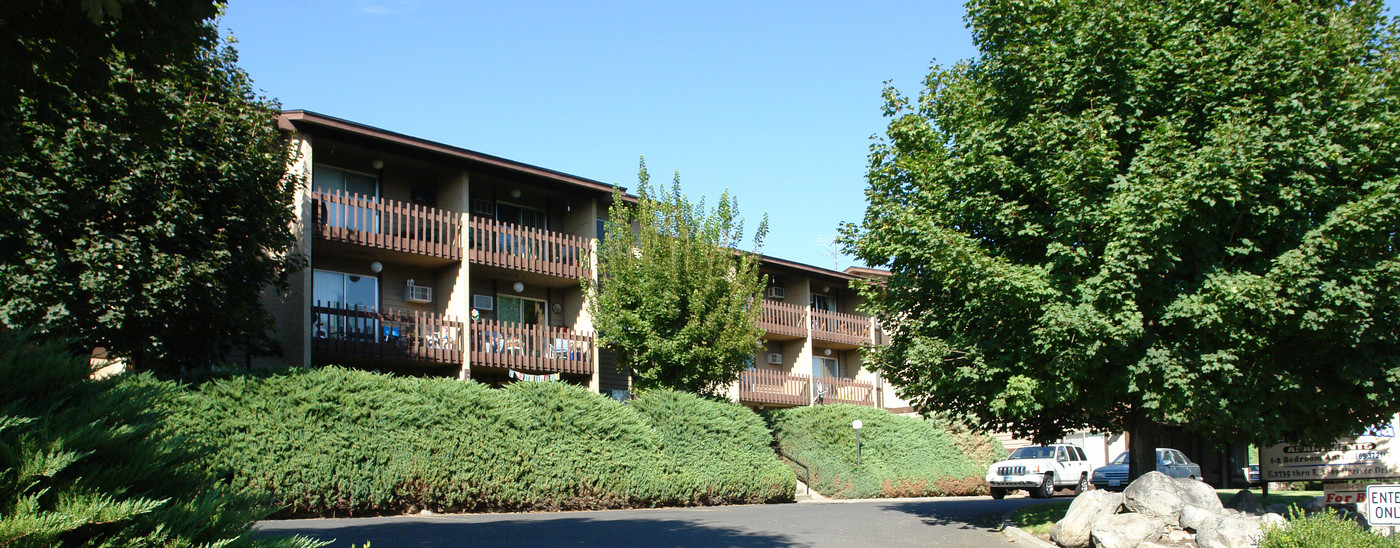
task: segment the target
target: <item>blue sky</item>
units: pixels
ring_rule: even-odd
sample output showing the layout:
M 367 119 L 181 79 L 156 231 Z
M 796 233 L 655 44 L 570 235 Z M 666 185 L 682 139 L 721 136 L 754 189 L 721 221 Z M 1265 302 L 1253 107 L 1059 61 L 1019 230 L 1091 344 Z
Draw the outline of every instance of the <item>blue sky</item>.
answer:
M 255 86 L 290 109 L 305 109 L 622 186 L 635 187 L 638 157 L 644 154 L 654 182 L 667 183 L 678 169 L 687 195 L 712 201 L 727 187 L 739 200 L 750 234 L 765 211 L 771 219 L 764 253 L 829 268 L 836 266 L 826 245 L 841 221 L 858 222 L 864 211 L 864 177 L 871 136 L 883 133 L 881 90 L 886 80 L 905 93 L 917 94 L 932 62 L 948 65 L 975 55 L 961 2 L 778 2 L 474 2 L 394 0 L 232 1 L 220 25 L 238 39 L 239 62 L 253 77 Z M 839 268 L 856 264 L 843 255 Z

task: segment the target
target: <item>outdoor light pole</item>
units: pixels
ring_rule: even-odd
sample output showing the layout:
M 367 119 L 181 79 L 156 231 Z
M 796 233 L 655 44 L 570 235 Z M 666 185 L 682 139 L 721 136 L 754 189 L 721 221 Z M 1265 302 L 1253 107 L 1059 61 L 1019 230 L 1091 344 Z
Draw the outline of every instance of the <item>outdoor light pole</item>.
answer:
M 852 422 L 852 427 L 856 430 L 857 452 L 857 459 L 856 466 L 859 466 L 861 458 L 861 451 L 860 432 L 863 426 L 862 420 L 857 419 Z

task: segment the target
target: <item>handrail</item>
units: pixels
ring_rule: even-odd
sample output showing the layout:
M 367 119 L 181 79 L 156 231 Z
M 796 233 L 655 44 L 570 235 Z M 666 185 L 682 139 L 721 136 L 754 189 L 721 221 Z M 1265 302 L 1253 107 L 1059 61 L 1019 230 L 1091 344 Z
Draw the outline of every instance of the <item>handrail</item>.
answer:
M 470 360 L 473 366 L 486 366 L 501 367 L 531 374 L 568 373 L 573 374 L 592 374 L 595 350 L 594 336 L 590 333 L 546 326 L 497 321 L 484 318 L 470 323 L 469 329 L 472 345 Z
M 571 234 L 518 225 L 489 218 L 473 217 L 467 219 L 469 260 L 474 263 L 567 278 L 589 278 L 591 274 L 586 255 L 589 248 L 589 239 Z
M 311 195 L 314 232 L 317 238 L 455 260 L 460 260 L 462 252 L 459 243 L 462 220 L 458 214 L 436 208 L 352 193 L 313 191 Z
M 782 302 L 763 299 L 759 322 L 761 327 L 771 333 L 800 337 L 806 336 L 804 322 L 807 313 L 805 307 Z
M 869 317 L 852 314 L 813 309 L 811 313 L 811 325 L 814 338 L 835 342 L 859 345 L 873 343 L 870 331 L 871 326 Z
M 779 447 L 775 442 L 773 448 L 781 458 L 786 458 L 804 470 L 804 482 L 803 480 L 805 494 L 811 494 L 810 479 L 810 468 L 804 463 L 788 454 Z
M 452 364 L 462 363 L 464 354 L 462 340 L 464 324 L 449 317 L 429 312 L 384 310 L 379 311 L 336 303 L 315 301 L 311 308 L 313 327 L 312 340 L 315 351 L 371 357 L 404 358 Z

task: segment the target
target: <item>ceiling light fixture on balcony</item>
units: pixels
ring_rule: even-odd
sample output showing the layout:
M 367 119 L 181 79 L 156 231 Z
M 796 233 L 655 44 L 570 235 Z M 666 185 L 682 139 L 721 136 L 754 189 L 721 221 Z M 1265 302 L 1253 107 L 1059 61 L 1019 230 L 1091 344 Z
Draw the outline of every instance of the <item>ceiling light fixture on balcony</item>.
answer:
M 832 350 L 829 348 L 827 348 L 823 350 L 823 354 L 826 356 L 830 356 L 832 354 Z
M 380 159 L 372 160 L 371 165 L 375 170 L 382 170 L 384 166 L 384 161 Z
M 510 190 L 510 196 L 513 198 L 518 198 L 522 195 L 520 189 L 516 188 Z
M 521 282 L 515 282 L 511 288 L 517 293 L 522 293 L 525 285 Z
M 373 261 L 370 265 L 370 269 L 373 273 L 378 274 L 383 271 L 383 264 L 378 261 Z

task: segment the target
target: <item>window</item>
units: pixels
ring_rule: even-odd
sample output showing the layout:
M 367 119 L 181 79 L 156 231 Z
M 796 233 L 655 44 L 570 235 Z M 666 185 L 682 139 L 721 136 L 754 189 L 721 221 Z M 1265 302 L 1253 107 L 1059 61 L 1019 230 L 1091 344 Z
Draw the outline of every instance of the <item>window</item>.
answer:
M 512 223 L 524 227 L 547 229 L 547 217 L 544 211 L 498 201 L 496 209 L 496 217 L 499 221 Z
M 376 312 L 378 307 L 378 278 L 319 269 L 314 269 L 312 283 L 314 305 L 338 310 L 338 312 L 320 312 L 313 316 L 313 335 L 319 337 L 345 338 L 349 337 L 372 336 L 375 332 L 375 321 L 350 312 Z
M 1089 460 L 1086 455 L 1082 448 L 1076 446 L 1073 450 L 1077 453 L 1078 459 L 1076 460 L 1085 461 Z
M 814 370 L 813 374 L 818 377 L 822 377 L 841 378 L 840 366 L 837 359 L 825 357 L 814 357 Z
M 496 315 L 497 321 L 530 325 L 541 325 L 547 323 L 547 309 L 545 301 L 509 295 L 498 294 Z
M 338 194 L 346 196 L 356 195 L 360 198 L 373 201 L 378 199 L 378 180 L 376 176 L 315 164 L 313 168 L 312 190 L 329 194 Z M 360 208 L 339 204 L 323 204 L 320 209 L 313 213 L 319 217 L 318 221 L 332 226 L 362 231 L 376 232 L 378 227 L 377 213 Z

